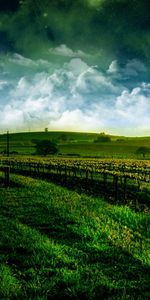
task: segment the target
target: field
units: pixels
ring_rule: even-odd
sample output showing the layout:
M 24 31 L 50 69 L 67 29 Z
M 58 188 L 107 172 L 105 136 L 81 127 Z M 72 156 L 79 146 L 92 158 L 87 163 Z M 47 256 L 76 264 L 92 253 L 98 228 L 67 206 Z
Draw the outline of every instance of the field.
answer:
M 48 182 L 15 175 L 11 175 L 10 187 L 5 189 L 1 181 L 0 194 L 0 202 L 1 208 L 0 212 L 1 244 L 1 270 L 1 274 L 0 299 L 38 299 L 42 300 L 53 299 L 134 299 L 149 299 L 149 268 L 150 260 L 149 251 L 148 210 L 137 212 L 126 206 L 111 204 L 100 197 L 88 196 L 84 193 L 75 192 Z
M 73 299 L 94 300 L 98 299 L 115 300 L 146 300 L 150 298 L 149 282 L 150 268 L 150 233 L 149 229 L 150 171 L 150 153 L 135 153 L 140 146 L 150 148 L 150 137 L 133 138 L 110 136 L 111 141 L 94 142 L 99 138 L 99 134 L 89 133 L 35 132 L 33 133 L 19 133 L 0 136 L 0 152 L 6 152 L 1 154 L 0 159 L 0 283 L 0 299 L 13 300 L 24 300 Z M 59 148 L 59 152 L 56 156 L 38 157 L 35 153 L 34 141 L 48 139 L 56 142 Z M 7 140 L 9 136 L 9 156 L 7 158 Z
M 10 146 L 10 152 L 16 152 L 21 155 L 27 154 L 30 155 L 35 153 L 34 142 L 36 140 L 49 139 L 54 141 L 58 144 L 59 148 L 59 155 L 66 156 L 74 156 L 78 155 L 82 156 L 95 157 L 133 158 L 142 157 L 142 154 L 137 156 L 136 151 L 139 147 L 145 147 L 150 148 L 150 137 L 133 137 L 109 136 L 112 142 L 103 142 L 95 143 L 94 141 L 98 138 L 100 134 L 96 133 L 88 133 L 66 132 L 26 132 L 20 133 L 9 134 Z M 0 136 L 0 153 L 6 150 L 7 137 L 5 133 Z M 150 153 L 146 155 L 150 158 Z

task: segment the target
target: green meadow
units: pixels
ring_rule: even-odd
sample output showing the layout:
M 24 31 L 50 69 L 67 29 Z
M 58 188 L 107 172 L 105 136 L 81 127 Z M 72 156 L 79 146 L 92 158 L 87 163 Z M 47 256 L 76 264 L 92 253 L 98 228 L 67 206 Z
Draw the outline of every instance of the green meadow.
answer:
M 11 175 L 11 183 L 9 188 L 4 188 L 2 181 L 0 187 L 0 229 L 0 299 L 37 299 L 41 300 L 54 299 L 109 299 L 114 300 L 121 299 L 138 300 L 149 299 L 150 295 L 149 288 L 150 263 L 149 240 L 150 236 L 148 231 L 149 213 L 148 208 L 141 212 L 136 212 L 129 207 L 110 203 L 100 197 L 88 196 L 84 193 L 80 193 L 45 181 L 15 175 Z
M 58 155 L 66 156 L 83 156 L 96 157 L 131 158 L 135 158 L 142 157 L 142 154 L 137 154 L 136 152 L 139 147 L 145 147 L 150 148 L 150 137 L 128 137 L 107 135 L 110 137 L 110 141 L 104 142 L 95 142 L 101 134 L 96 133 L 64 132 L 29 132 L 15 133 L 9 134 L 10 152 L 15 152 L 20 155 L 29 155 L 34 154 L 35 150 L 34 145 L 34 141 L 38 140 L 42 140 L 46 139 L 51 140 L 57 143 L 59 148 L 59 152 Z M 0 153 L 6 150 L 7 137 L 6 134 L 0 134 Z M 150 158 L 150 152 L 145 156 Z
M 117 203 L 110 201 L 109 197 L 104 198 L 96 193 L 89 193 L 83 188 L 79 190 L 77 185 L 68 188 L 46 181 L 23 176 L 10 174 L 10 183 L 9 187 L 4 186 L 4 174 L 0 174 L 0 299 L 4 300 L 23 299 L 27 300 L 69 299 L 140 300 L 146 300 L 150 298 L 149 284 L 150 268 L 150 256 L 149 211 L 148 202 L 144 202 L 144 194 L 141 193 L 141 202 L 135 201 L 134 205 L 129 200 L 123 205 L 119 199 L 119 194 Z M 17 155 L 22 156 L 27 155 L 31 157 L 35 154 L 34 142 L 47 139 L 57 143 L 59 150 L 57 156 L 61 157 L 70 156 L 88 157 L 129 158 L 149 158 L 150 154 L 136 153 L 139 147 L 150 148 L 150 137 L 137 137 L 132 138 L 115 136 L 109 136 L 109 140 L 104 142 L 97 141 L 100 135 L 95 133 L 47 132 L 30 132 L 24 133 L 9 134 L 9 146 L 10 156 Z M 0 152 L 4 152 L 7 148 L 7 134 L 0 135 Z M 144 203 L 140 207 L 139 203 Z

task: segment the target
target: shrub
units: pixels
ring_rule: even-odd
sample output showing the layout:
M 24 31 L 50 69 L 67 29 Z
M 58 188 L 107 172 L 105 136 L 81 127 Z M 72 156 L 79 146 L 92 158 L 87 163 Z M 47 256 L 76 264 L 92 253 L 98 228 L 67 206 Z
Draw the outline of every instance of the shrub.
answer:
M 53 155 L 57 153 L 58 152 L 58 148 L 56 143 L 49 140 L 40 140 L 42 141 L 37 141 L 35 146 L 36 150 L 36 154 L 46 156 L 49 154 L 52 154 Z

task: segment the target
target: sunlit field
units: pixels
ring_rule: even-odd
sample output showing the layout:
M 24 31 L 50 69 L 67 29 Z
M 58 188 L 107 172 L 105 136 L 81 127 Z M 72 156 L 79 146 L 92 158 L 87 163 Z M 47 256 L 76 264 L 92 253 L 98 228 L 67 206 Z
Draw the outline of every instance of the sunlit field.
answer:
M 78 193 L 48 182 L 15 175 L 11 175 L 10 187 L 5 189 L 1 181 L 0 193 L 1 253 L 0 257 L 1 261 L 1 278 L 0 295 L 1 299 L 99 299 L 148 299 L 150 295 L 148 291 L 149 287 L 149 265 L 150 261 L 149 250 L 149 234 L 148 227 L 149 217 L 148 208 L 141 212 L 137 212 L 125 205 L 110 203 L 100 197 L 88 196 L 84 193 Z

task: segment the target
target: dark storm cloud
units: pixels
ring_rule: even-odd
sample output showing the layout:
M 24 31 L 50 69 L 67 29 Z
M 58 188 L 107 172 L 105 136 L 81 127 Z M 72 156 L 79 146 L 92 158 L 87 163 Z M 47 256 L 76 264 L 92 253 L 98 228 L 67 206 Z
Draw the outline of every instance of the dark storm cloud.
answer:
M 86 50 L 92 53 L 96 51 L 104 50 L 106 55 L 123 60 L 127 58 L 131 59 L 136 57 L 149 62 L 150 32 L 150 0 L 92 0 L 50 0 L 37 1 L 25 0 L 20 1 L 14 0 L 0 0 L 0 13 L 1 19 L 0 26 L 1 50 L 5 50 L 15 51 L 24 54 L 32 55 L 35 53 L 43 51 L 47 47 L 54 45 L 66 44 L 71 47 Z
M 10 12 L 10 11 L 14 12 L 15 11 L 19 8 L 20 2 L 19 0 L 11 0 L 13 1 L 7 0 L 0 0 L 0 10 L 4 12 L 5 11 Z

